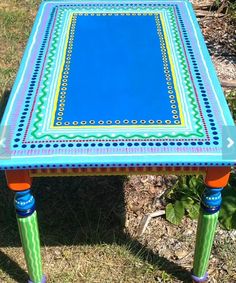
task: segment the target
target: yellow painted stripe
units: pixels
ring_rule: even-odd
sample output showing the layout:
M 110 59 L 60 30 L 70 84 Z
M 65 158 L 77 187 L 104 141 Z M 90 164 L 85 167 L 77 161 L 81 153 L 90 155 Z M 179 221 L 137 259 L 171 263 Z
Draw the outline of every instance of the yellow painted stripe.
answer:
M 108 126 L 60 126 L 54 126 L 57 108 L 59 94 L 60 88 L 60 83 L 62 78 L 63 68 L 65 63 L 66 57 L 67 46 L 71 28 L 73 15 L 70 16 L 70 21 L 69 28 L 67 33 L 66 42 L 63 55 L 64 59 L 62 66 L 61 64 L 60 76 L 58 82 L 58 83 L 53 109 L 53 116 L 51 125 L 50 129 L 67 129 L 71 128 L 76 129 L 101 129 L 116 128 L 120 129 L 129 127 L 130 128 L 159 128 L 164 126 L 166 128 L 173 128 L 173 125 L 169 125 L 164 123 L 157 125 L 128 125 L 124 126 L 124 125 L 120 126 L 116 125 Z M 169 59 L 174 84 L 174 88 L 176 92 L 176 94 L 179 110 L 181 124 L 175 124 L 174 127 L 175 129 L 181 127 L 185 126 L 182 107 L 180 101 L 179 91 L 178 90 L 176 80 L 177 82 L 176 76 L 174 70 L 174 66 L 170 48 L 168 41 L 165 24 L 164 21 L 163 17 L 164 16 L 159 13 L 146 13 L 144 14 L 150 15 L 160 15 L 161 22 L 163 29 L 164 36 L 167 48 L 167 52 Z M 122 12 L 121 13 L 117 12 L 117 14 L 121 14 L 126 15 L 126 13 Z M 75 13 L 79 15 L 83 15 L 86 13 Z M 143 14 L 142 12 L 137 12 L 134 14 Z M 109 15 L 115 14 L 115 12 L 111 12 L 113 13 L 109 13 Z M 98 13 L 102 15 L 107 13 Z
M 185 126 L 185 124 L 182 107 L 180 98 L 179 91 L 177 84 L 177 80 L 174 68 L 174 66 L 171 49 L 169 44 L 167 35 L 165 22 L 162 14 L 160 14 L 161 24 L 162 24 L 165 41 L 166 42 L 167 52 L 168 55 L 171 68 L 172 75 L 173 79 L 174 87 L 176 94 L 176 96 L 178 104 L 181 123 L 181 126 Z
M 70 29 L 71 29 L 73 15 L 71 15 L 70 18 L 69 23 L 69 27 L 67 33 L 66 39 L 66 43 L 64 48 L 63 57 L 63 63 L 61 65 L 60 71 L 60 75 L 58 80 L 57 91 L 56 89 L 56 94 L 54 102 L 53 111 L 53 115 L 51 127 L 54 125 L 56 114 L 57 107 L 59 94 L 60 90 L 60 83 L 62 79 L 63 69 L 63 68 L 65 64 L 66 58 L 67 46 L 69 42 Z

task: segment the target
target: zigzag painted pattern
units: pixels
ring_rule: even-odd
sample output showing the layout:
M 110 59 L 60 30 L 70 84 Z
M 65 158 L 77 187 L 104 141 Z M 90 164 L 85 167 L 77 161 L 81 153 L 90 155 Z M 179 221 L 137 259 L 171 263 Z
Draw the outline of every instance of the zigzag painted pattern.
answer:
M 39 235 L 37 219 L 37 215 L 36 210 L 31 216 L 24 218 L 17 217 L 18 226 L 19 228 L 22 245 L 24 249 L 25 257 L 28 269 L 30 279 L 35 283 L 39 283 L 41 282 L 43 277 L 41 260 Z
M 207 214 L 206 212 L 202 211 L 201 210 L 199 217 L 197 234 L 196 247 L 194 259 L 194 263 L 193 274 L 198 277 L 200 278 L 205 276 L 208 265 L 209 260 L 212 246 L 214 238 L 218 217 L 219 212 L 218 212 L 214 214 Z

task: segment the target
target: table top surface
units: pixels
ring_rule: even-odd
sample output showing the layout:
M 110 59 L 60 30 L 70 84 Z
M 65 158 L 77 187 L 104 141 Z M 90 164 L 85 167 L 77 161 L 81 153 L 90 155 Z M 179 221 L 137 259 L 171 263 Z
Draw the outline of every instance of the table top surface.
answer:
M 222 136 L 223 128 L 234 124 L 191 5 L 187 0 L 166 1 L 76 1 L 43 1 L 40 7 L 1 124 L 2 136 L 6 142 L 0 161 L 0 169 L 103 166 L 117 167 L 150 166 L 227 166 L 236 164 L 236 160 L 229 157 L 222 157 Z

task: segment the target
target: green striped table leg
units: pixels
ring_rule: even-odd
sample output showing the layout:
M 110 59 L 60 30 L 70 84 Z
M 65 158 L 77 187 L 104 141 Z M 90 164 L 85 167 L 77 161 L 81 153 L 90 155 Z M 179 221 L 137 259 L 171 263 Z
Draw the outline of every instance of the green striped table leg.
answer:
M 25 191 L 16 193 L 15 202 L 16 211 L 17 215 L 17 220 L 22 244 L 26 261 L 30 279 L 28 283 L 45 283 L 46 279 L 42 272 L 42 267 L 40 250 L 40 246 L 39 233 L 37 219 L 37 214 L 35 210 L 35 202 L 34 198 L 31 194 L 30 190 Z
M 209 188 L 207 187 L 202 197 L 202 206 L 199 217 L 198 224 L 196 241 L 195 248 L 194 262 L 193 273 L 192 278 L 194 282 L 206 282 L 208 278 L 207 271 L 209 260 L 214 239 L 215 232 L 218 220 L 218 216 L 221 203 L 221 192 L 222 188 Z

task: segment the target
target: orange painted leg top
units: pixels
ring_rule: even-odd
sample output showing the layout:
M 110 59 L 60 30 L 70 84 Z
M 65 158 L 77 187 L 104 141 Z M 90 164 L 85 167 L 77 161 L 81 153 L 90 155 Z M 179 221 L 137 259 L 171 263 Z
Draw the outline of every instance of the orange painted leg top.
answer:
M 31 189 L 30 188 L 32 184 L 32 179 L 29 174 L 29 171 L 27 170 L 6 170 L 5 173 L 9 189 L 13 190 L 14 191 L 23 191 L 29 189 Z
M 230 167 L 209 167 L 206 172 L 205 183 L 206 186 L 214 188 L 225 187 L 228 183 L 229 178 L 231 169 Z

